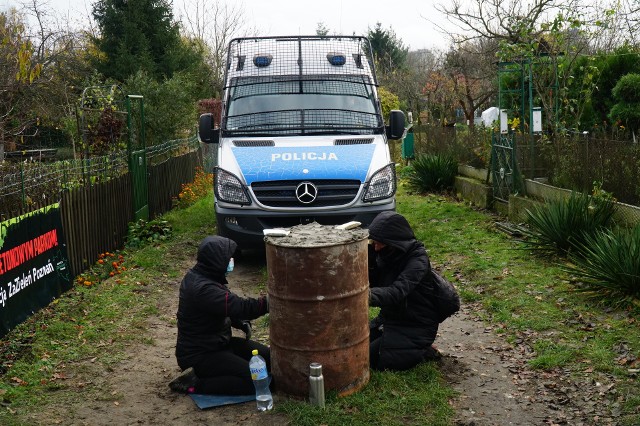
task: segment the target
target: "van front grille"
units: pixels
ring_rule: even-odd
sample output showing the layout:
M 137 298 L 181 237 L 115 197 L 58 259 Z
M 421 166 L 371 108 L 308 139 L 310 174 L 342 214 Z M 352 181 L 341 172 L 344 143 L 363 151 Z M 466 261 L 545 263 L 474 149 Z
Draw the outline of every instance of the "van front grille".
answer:
M 251 183 L 251 188 L 258 201 L 265 206 L 274 207 L 322 207 L 347 205 L 353 201 L 357 195 L 360 188 L 360 180 L 315 180 L 305 181 L 281 180 L 279 181 L 255 182 Z M 300 201 L 296 195 L 296 190 L 302 182 L 309 182 L 313 184 L 317 190 L 316 198 L 311 202 L 305 203 Z

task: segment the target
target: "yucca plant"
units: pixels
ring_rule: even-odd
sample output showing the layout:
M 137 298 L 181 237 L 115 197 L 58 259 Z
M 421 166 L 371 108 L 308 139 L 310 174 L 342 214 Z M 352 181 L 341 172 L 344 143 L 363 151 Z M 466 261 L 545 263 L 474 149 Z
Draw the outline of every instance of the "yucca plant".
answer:
M 591 235 L 586 235 L 583 242 L 574 244 L 574 249 L 570 255 L 571 264 L 565 267 L 566 271 L 574 275 L 580 281 L 578 289 L 613 305 L 640 305 L 640 226 L 636 226 L 633 230 L 624 229 L 618 230 L 601 230 Z
M 545 252 L 554 252 L 565 256 L 573 246 L 583 243 L 587 235 L 592 235 L 596 232 L 610 226 L 616 209 L 616 204 L 612 199 L 595 197 L 585 194 L 572 192 L 569 199 L 551 200 L 526 211 L 527 221 L 530 230 L 525 232 L 528 239 L 524 242 L 531 248 L 538 249 Z
M 408 175 L 408 183 L 412 189 L 422 192 L 432 192 L 441 191 L 453 187 L 458 170 L 458 163 L 452 156 L 444 154 L 427 154 L 425 155 L 419 155 L 412 163 L 412 167 Z

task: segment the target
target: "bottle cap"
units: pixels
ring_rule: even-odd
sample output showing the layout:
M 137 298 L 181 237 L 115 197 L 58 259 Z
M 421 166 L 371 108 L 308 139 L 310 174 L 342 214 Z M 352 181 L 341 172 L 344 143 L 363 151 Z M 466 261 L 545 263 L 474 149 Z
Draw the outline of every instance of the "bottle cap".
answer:
M 258 351 L 259 350 L 256 349 L 252 350 L 252 355 L 258 355 Z
M 322 375 L 322 365 L 314 362 L 310 364 L 310 375 L 313 376 L 318 376 Z

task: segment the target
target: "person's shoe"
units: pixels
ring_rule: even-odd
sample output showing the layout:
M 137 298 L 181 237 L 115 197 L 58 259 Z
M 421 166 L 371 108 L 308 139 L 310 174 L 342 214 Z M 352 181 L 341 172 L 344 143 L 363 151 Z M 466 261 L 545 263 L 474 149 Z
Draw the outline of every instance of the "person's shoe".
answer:
M 438 349 L 434 346 L 432 345 L 428 347 L 427 347 L 424 352 L 424 359 L 427 360 L 434 360 L 436 361 L 442 359 L 442 355 Z
M 187 393 L 191 392 L 196 384 L 197 380 L 194 370 L 190 367 L 182 372 L 179 376 L 172 380 L 169 384 L 170 389 L 175 392 L 183 393 Z

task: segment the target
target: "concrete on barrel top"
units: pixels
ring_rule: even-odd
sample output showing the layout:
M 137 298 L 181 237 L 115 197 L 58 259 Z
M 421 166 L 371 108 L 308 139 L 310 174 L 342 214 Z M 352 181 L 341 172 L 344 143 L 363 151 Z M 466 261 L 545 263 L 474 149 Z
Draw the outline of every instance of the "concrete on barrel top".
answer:
M 369 379 L 368 275 L 367 241 L 368 231 L 360 228 L 344 230 L 314 222 L 289 228 L 289 235 L 282 237 L 265 237 L 270 311 L 269 316 L 272 372 L 276 390 L 295 397 L 309 398 L 309 366 L 313 361 L 322 365 L 326 391 L 335 390 L 341 395 L 346 395 L 357 391 L 367 384 Z

